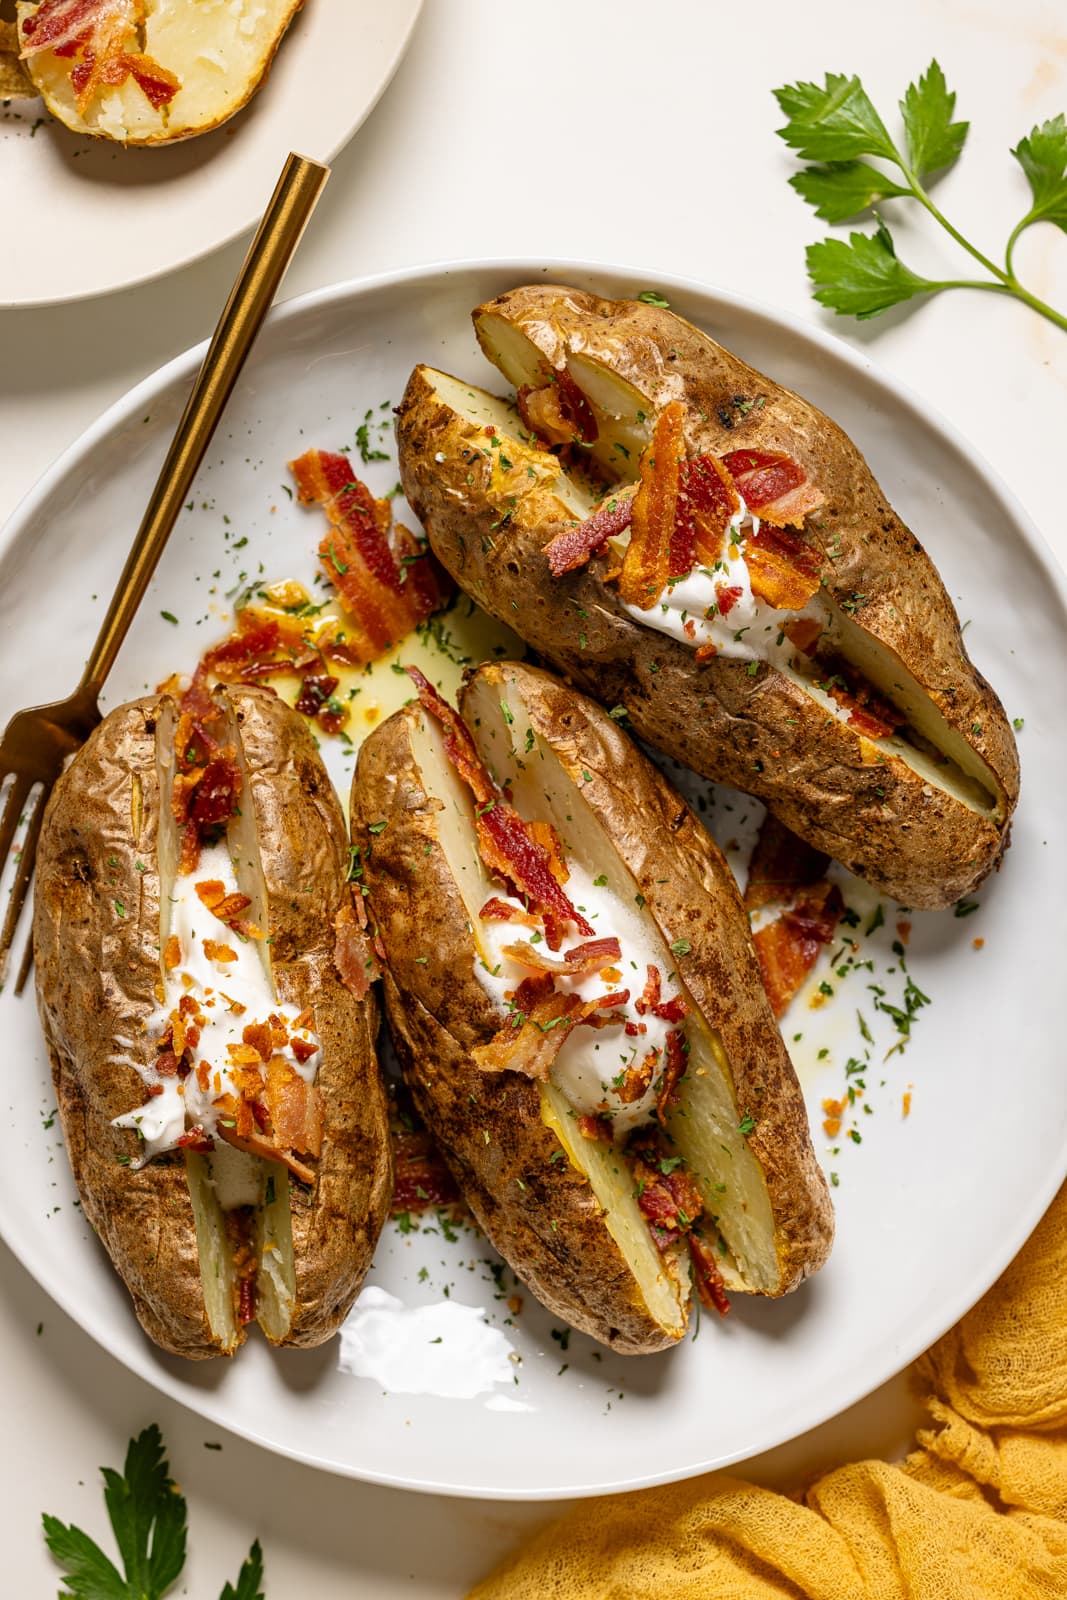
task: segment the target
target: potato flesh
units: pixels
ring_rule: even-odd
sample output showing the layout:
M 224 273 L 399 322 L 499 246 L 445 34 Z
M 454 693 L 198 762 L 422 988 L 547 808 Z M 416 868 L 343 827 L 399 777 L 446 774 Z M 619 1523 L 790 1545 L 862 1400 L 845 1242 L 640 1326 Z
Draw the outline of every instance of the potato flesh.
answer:
M 996 776 L 961 734 L 949 724 L 903 663 L 824 595 L 832 637 L 842 657 L 907 717 L 910 727 L 944 759 L 938 760 L 902 736 L 867 741 L 887 756 L 901 759 L 917 776 L 980 815 L 996 818 L 1003 814 L 1004 795 Z M 643 396 L 604 367 L 586 357 L 571 356 L 567 367 L 596 409 L 600 434 L 593 453 L 616 481 L 636 481 L 638 458 L 650 433 L 637 422 Z M 542 381 L 544 357 L 528 339 L 488 315 L 480 322 L 485 340 L 509 382 Z M 450 379 L 448 389 L 441 387 L 438 373 L 429 375 L 440 398 L 468 422 L 478 418 L 482 392 Z M 776 669 L 833 716 L 840 719 L 840 707 L 801 670 L 776 663 Z M 553 488 L 564 506 L 575 505 L 572 515 L 585 519 L 594 503 L 561 471 Z M 495 400 L 502 414 L 496 425 L 504 432 L 509 406 Z M 485 330 L 492 323 L 493 344 Z
M 239 108 L 258 85 L 270 63 L 278 41 L 297 8 L 291 0 L 146 0 L 143 52 L 181 79 L 181 86 L 169 104 L 156 109 L 132 78 L 93 97 L 84 117 L 78 112 L 75 93 L 70 81 L 71 60 L 44 52 L 28 61 L 32 74 L 54 113 L 76 131 L 100 134 L 116 140 L 136 142 L 180 139 L 215 126 Z M 36 6 L 20 2 L 18 9 L 20 23 L 35 12 Z
M 287 1336 L 296 1304 L 296 1285 L 288 1172 L 284 1165 L 235 1151 L 256 1167 L 260 1177 L 262 1197 L 256 1219 L 256 1251 L 260 1263 L 257 1279 L 257 1319 L 267 1336 L 277 1342 Z M 228 825 L 227 835 L 237 886 L 250 900 L 248 919 L 267 934 L 270 928 L 269 896 L 262 867 L 249 772 L 236 715 L 228 705 L 228 728 L 242 777 L 242 803 Z M 256 943 L 272 998 L 278 1001 L 269 943 L 266 938 Z
M 671 988 L 679 987 L 690 1008 L 685 1027 L 689 1048 L 688 1066 L 667 1130 L 699 1187 L 708 1215 L 715 1219 L 728 1251 L 723 1261 L 724 1276 L 743 1289 L 777 1293 L 781 1283 L 774 1220 L 763 1172 L 739 1129 L 744 1108 L 736 1105 L 731 1070 L 718 1032 L 709 1026 L 678 975 L 666 940 L 646 905 L 641 916 L 658 947 L 661 974 L 673 973 Z M 615 850 L 604 827 L 559 759 L 534 729 L 518 687 L 508 682 L 504 695 L 505 715 L 496 691 L 485 678 L 475 678 L 467 692 L 463 708 L 476 727 L 480 746 L 499 780 L 510 785 L 518 809 L 527 817 L 548 816 L 555 824 L 567 856 L 581 863 L 593 877 L 605 877 L 610 893 L 632 904 L 639 893 L 637 882 Z
M 278 1342 L 288 1333 L 296 1297 L 288 1177 L 285 1167 L 241 1151 L 226 1149 L 226 1160 L 232 1170 L 242 1169 L 242 1187 L 257 1195 L 253 1238 L 260 1265 L 257 1274 L 257 1319 L 270 1339 Z M 186 1152 L 186 1171 L 196 1228 L 201 1278 L 209 1327 L 226 1354 L 238 1346 L 242 1334 L 234 1314 L 239 1284 L 212 1156 Z M 172 901 L 168 889 L 177 876 L 179 845 L 172 807 L 176 719 L 172 702 L 165 702 L 156 729 L 158 775 L 161 801 L 157 840 L 157 860 L 161 886 L 160 950 L 164 950 L 170 931 Z M 227 837 L 238 888 L 250 898 L 249 919 L 266 930 L 268 923 L 267 895 L 259 858 L 254 809 L 249 803 L 228 826 Z M 243 795 L 250 793 L 239 729 L 231 708 L 227 708 L 228 735 L 236 750 L 243 779 Z M 267 940 L 256 942 L 271 994 L 276 999 Z
M 549 452 L 525 443 L 519 435 L 524 430 L 517 409 L 511 404 L 439 371 L 425 368 L 427 377 L 444 403 L 476 428 L 492 430 L 486 437 L 484 454 L 494 474 L 501 473 L 500 452 L 490 447 L 489 440 L 493 435 L 507 440 L 507 460 L 525 476 L 528 471 L 549 484 L 560 500 L 560 516 L 583 520 L 590 515 L 595 503 L 595 495 L 561 468 L 558 459 Z
M 650 1313 L 665 1330 L 680 1338 L 685 1329 L 687 1305 L 680 1295 L 678 1282 L 664 1270 L 663 1260 L 647 1222 L 633 1198 L 634 1182 L 627 1161 L 617 1146 L 586 1139 L 578 1130 L 573 1110 L 562 1092 L 550 1081 L 541 1085 L 541 1119 L 555 1134 L 572 1165 L 586 1177 L 604 1214 L 604 1223 L 633 1272 Z
M 635 1198 L 633 1178 L 618 1151 L 576 1134 L 575 1119 L 564 1096 L 550 1083 L 541 1086 L 541 1120 L 555 1133 L 572 1165 L 585 1175 L 604 1214 L 604 1222 L 631 1269 L 651 1316 L 674 1337 L 680 1337 L 686 1322 L 686 1290 L 666 1268 Z M 477 850 L 471 792 L 460 782 L 447 759 L 438 727 L 423 712 L 413 721 L 411 748 L 425 792 L 441 806 L 436 821 L 438 840 L 467 911 L 471 932 L 476 935 L 479 908 L 499 890 L 486 872 Z M 549 808 L 542 804 L 538 815 L 550 818 Z

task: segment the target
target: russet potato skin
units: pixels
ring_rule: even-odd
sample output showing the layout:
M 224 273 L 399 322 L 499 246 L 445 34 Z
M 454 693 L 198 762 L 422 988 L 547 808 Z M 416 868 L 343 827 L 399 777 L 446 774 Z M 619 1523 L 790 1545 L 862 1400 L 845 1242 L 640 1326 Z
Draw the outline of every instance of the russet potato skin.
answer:
M 352 839 L 366 854 L 364 872 L 370 912 L 387 956 L 383 979 L 386 1014 L 401 1067 L 418 1109 L 453 1172 L 463 1196 L 492 1244 L 552 1312 L 622 1354 L 644 1354 L 667 1348 L 675 1342 L 648 1312 L 624 1257 L 608 1231 L 589 1182 L 561 1156 L 562 1145 L 541 1119 L 539 1087 L 518 1073 L 481 1073 L 469 1053 L 492 1038 L 501 1024 L 474 973 L 475 948 L 462 901 L 437 838 L 436 802 L 426 794 L 410 741 L 418 707 L 407 706 L 378 727 L 361 746 L 352 790 Z M 371 834 L 370 823 L 388 819 L 385 830 Z
M 749 367 L 670 311 L 628 301 L 613 302 L 555 285 L 516 288 L 474 313 L 484 344 L 496 318 L 521 329 L 544 354 L 544 379 L 573 352 L 601 362 L 647 397 L 650 419 L 672 399 L 684 403 L 687 451 L 720 455 L 746 447 L 791 455 L 826 494 L 825 506 L 805 523 L 805 539 L 819 554 L 827 593 L 903 662 L 948 722 L 985 761 L 1001 790 L 998 816 L 982 815 L 924 781 L 898 757 L 880 759 L 878 750 L 765 662 L 751 675 L 747 663 L 717 658 L 698 664 L 690 647 L 632 620 L 605 579 L 609 555 L 559 579 L 551 577 L 542 547 L 572 518 L 552 490 L 551 457 L 540 470 L 502 473 L 488 464 L 474 429 L 437 397 L 422 368 L 413 374 L 398 413 L 397 430 L 402 485 L 444 567 L 486 610 L 505 621 L 562 673 L 606 705 L 625 704 L 636 733 L 701 774 L 757 795 L 791 829 L 903 903 L 918 908 L 943 908 L 975 888 L 1002 856 L 1018 791 L 1018 760 L 1011 729 L 996 694 L 967 657 L 954 608 L 932 563 L 887 502 L 857 449 L 831 419 Z
M 156 854 L 160 796 L 156 771 L 155 728 L 163 700 L 154 695 L 118 708 L 106 717 L 55 784 L 38 847 L 35 888 L 34 949 L 38 1007 L 52 1063 L 60 1119 L 82 1206 L 131 1294 L 139 1320 L 153 1341 L 170 1353 L 200 1360 L 220 1353 L 206 1320 L 192 1210 L 183 1157 L 172 1153 L 135 1170 L 137 1135 L 111 1126 L 111 1119 L 144 1103 L 144 1087 L 137 1072 L 115 1054 L 147 1060 L 155 1051 L 147 1025 L 158 1004 L 160 883 Z M 313 1007 L 324 1055 L 318 1078 L 324 1099 L 324 1140 L 318 1178 L 308 1198 L 292 1186 L 297 1303 L 287 1344 L 317 1344 L 333 1332 L 354 1299 L 387 1210 L 392 1178 L 384 1093 L 373 1048 L 378 1016 L 372 997 L 358 1003 L 340 981 L 332 965 L 333 915 L 345 891 L 347 845 L 341 811 L 302 720 L 267 690 L 234 688 L 229 694 L 243 731 L 278 955 L 275 975 L 280 998 Z
M 569 1322 L 624 1353 L 648 1353 L 672 1343 L 650 1319 L 586 1180 L 559 1156 L 557 1136 L 541 1121 L 538 1088 L 519 1073 L 485 1074 L 469 1058 L 472 1050 L 490 1039 L 501 1024 L 475 972 L 476 952 L 464 905 L 438 841 L 436 804 L 423 788 L 410 738 L 421 709 L 411 704 L 376 729 L 361 748 L 353 790 L 352 838 L 367 853 L 365 871 L 371 916 L 385 947 L 385 1008 L 406 1080 L 469 1205 L 493 1244 L 545 1305 Z M 477 668 L 499 699 L 506 682 L 517 685 L 535 730 L 571 774 L 581 774 L 582 792 L 628 867 L 667 943 L 688 939 L 692 950 L 676 960 L 677 973 L 726 1048 L 737 1102 L 759 1112 L 748 1145 L 763 1170 L 774 1219 L 780 1294 L 793 1288 L 825 1262 L 833 1239 L 833 1207 L 812 1150 L 802 1095 L 764 993 L 743 907 L 729 868 L 691 810 L 605 712 L 546 673 L 514 662 Z

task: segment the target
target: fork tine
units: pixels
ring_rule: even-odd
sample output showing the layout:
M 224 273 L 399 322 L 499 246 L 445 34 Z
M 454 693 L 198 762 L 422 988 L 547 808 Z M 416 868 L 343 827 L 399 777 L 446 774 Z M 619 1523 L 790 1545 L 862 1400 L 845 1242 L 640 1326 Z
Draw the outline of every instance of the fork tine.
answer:
M 0 937 L 0 985 L 5 977 L 10 949 L 32 877 L 36 851 L 47 795 L 42 786 L 37 793 L 11 891 Z M 3 828 L 8 822 L 8 812 L 11 808 L 9 799 L 0 828 L 0 844 L 3 844 Z M 0 856 L 0 863 L 6 859 L 6 849 Z
M 16 997 L 21 996 L 33 966 L 33 941 L 32 932 L 27 937 L 25 948 L 14 987 L 14 993 Z
M 11 780 L 0 817 L 0 877 L 2 877 L 25 803 L 33 786 L 33 780 L 20 773 L 16 772 L 11 775 Z

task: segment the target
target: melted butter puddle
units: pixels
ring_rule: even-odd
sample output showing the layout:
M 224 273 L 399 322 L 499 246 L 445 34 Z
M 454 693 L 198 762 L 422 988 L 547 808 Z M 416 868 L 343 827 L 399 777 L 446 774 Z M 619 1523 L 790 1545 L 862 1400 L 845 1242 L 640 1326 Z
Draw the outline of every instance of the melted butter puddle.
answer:
M 513 1386 L 520 1357 L 503 1333 L 487 1323 L 485 1309 L 449 1300 L 429 1305 L 409 1306 L 376 1285 L 364 1289 L 340 1331 L 339 1371 L 375 1381 L 387 1394 L 430 1395 L 440 1398 L 467 1400 L 490 1394 L 489 1409 L 528 1410 L 535 1408 L 492 1393 L 498 1384 Z
M 325 747 L 336 744 L 354 752 L 373 728 L 412 698 L 415 690 L 403 669 L 410 664 L 419 668 L 448 700 L 455 701 L 465 669 L 488 659 L 523 659 L 526 647 L 509 628 L 491 618 L 465 596 L 458 597 L 447 610 L 435 615 L 430 626 L 407 636 L 398 646 L 373 662 L 359 667 L 328 659 L 321 671 L 339 680 L 332 697 L 351 714 L 339 738 L 330 737 L 312 722 L 312 730 Z M 302 680 L 296 674 L 279 672 L 264 680 L 291 706 L 300 694 Z M 345 621 L 345 614 L 337 602 L 325 603 L 316 621 L 318 626 Z M 258 617 L 292 621 L 292 614 L 258 600 L 252 607 Z

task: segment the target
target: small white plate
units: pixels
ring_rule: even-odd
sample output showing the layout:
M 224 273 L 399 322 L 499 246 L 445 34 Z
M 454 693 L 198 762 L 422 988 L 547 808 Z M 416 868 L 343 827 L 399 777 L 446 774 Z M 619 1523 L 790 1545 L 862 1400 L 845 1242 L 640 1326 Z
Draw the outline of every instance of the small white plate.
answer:
M 0 1231 L 25 1265 L 91 1336 L 151 1383 L 213 1420 L 276 1450 L 341 1473 L 414 1488 L 491 1497 L 577 1496 L 679 1478 L 771 1447 L 834 1415 L 900 1369 L 971 1305 L 1009 1262 L 1055 1192 L 1067 1165 L 1067 1077 L 1062 1068 L 1062 952 L 1067 946 L 1067 846 L 1059 825 L 1067 782 L 1062 683 L 1067 679 L 1065 582 L 1018 506 L 960 438 L 859 353 L 771 311 L 658 275 L 563 263 L 508 262 L 415 271 L 314 294 L 284 306 L 269 319 L 108 688 L 111 703 L 145 691 L 176 667 L 187 668 L 223 624 L 207 589 L 230 589 L 244 574 L 283 578 L 307 562 L 317 525 L 283 493 L 286 460 L 308 446 L 349 444 L 367 409 L 386 419 L 413 365 L 423 358 L 492 384 L 473 342 L 468 311 L 483 298 L 542 275 L 620 295 L 656 286 L 683 312 L 765 371 L 801 390 L 849 429 L 899 510 L 925 541 L 969 625 L 968 645 L 1023 728 L 1024 794 L 1004 870 L 978 894 L 975 913 L 915 916 L 907 956 L 911 977 L 930 1003 L 917 1012 L 908 1049 L 883 1059 L 899 1036 L 867 985 L 880 982 L 891 1005 L 902 996 L 895 909 L 868 941 L 874 896 L 850 883 L 845 896 L 861 916 L 860 956 L 875 963 L 839 979 L 826 960 L 785 1021 L 826 1168 L 837 1175 L 838 1238 L 830 1264 L 815 1281 L 780 1303 L 737 1300 L 727 1321 L 705 1315 L 695 1335 L 669 1354 L 637 1359 L 610 1356 L 541 1313 L 527 1293 L 517 1314 L 507 1304 L 515 1290 L 478 1236 L 386 1227 L 370 1282 L 409 1308 L 449 1305 L 445 1312 L 394 1313 L 378 1293 L 376 1354 L 345 1357 L 380 1373 L 377 1381 L 341 1370 L 338 1342 L 314 1352 L 273 1354 L 256 1338 L 232 1364 L 188 1365 L 162 1356 L 141 1336 L 123 1289 L 75 1207 L 33 1002 L 0 995 L 8 1134 L 0 1170 Z M 0 541 L 0 724 L 17 705 L 65 693 L 77 676 L 188 389 L 199 352 L 189 352 L 131 392 L 66 453 L 18 511 Z M 823 1135 L 821 1100 L 842 1096 L 848 1061 L 871 1049 L 865 1093 L 845 1118 L 863 1142 Z M 741 839 L 752 805 L 719 791 L 708 813 L 722 842 Z M 379 493 L 396 481 L 393 460 L 363 468 Z M 807 1003 L 822 982 L 837 992 L 818 1010 Z M 856 1015 L 862 1012 L 876 1043 L 866 1046 Z M 352 768 L 330 750 L 339 783 Z
M 308 0 L 281 43 L 267 82 L 246 107 L 215 132 L 170 146 L 126 149 L 112 142 L 75 135 L 52 118 L 39 100 L 0 102 L 0 184 L 3 246 L 0 252 L 0 307 L 41 305 L 90 297 L 151 279 L 196 260 L 236 237 L 258 221 L 290 150 L 327 163 L 348 142 L 375 104 L 398 66 L 422 6 L 422 0 Z

